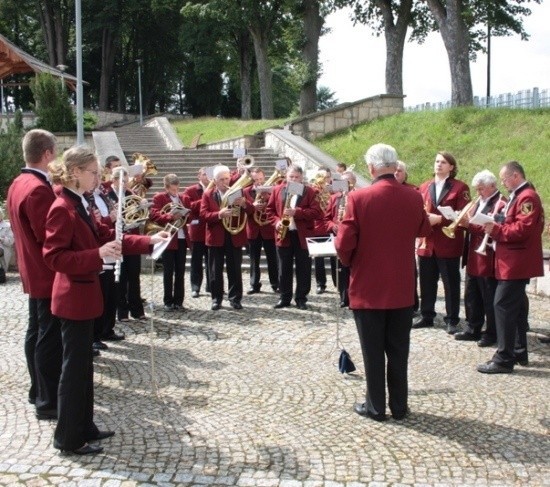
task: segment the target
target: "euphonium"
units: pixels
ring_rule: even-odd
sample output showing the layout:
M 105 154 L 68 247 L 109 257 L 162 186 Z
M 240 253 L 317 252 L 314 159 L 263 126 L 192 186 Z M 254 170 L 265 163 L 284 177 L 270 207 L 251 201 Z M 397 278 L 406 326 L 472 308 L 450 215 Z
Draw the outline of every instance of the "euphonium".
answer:
M 245 172 L 241 176 L 226 192 L 222 198 L 220 206 L 221 209 L 229 208 L 233 209 L 231 215 L 222 219 L 222 223 L 224 227 L 230 234 L 235 235 L 241 232 L 245 227 L 247 220 L 247 214 L 242 212 L 240 206 L 229 205 L 228 200 L 229 196 L 246 187 L 252 184 L 253 180 L 250 176 L 248 169 L 253 166 L 253 160 L 248 166 L 245 166 Z
M 142 175 L 144 178 L 148 176 L 155 175 L 158 173 L 157 168 L 150 158 L 149 158 L 143 154 L 135 152 L 132 156 L 134 164 L 138 164 L 143 165 L 145 169 Z M 147 192 L 147 188 L 144 183 L 131 178 L 129 184 L 130 188 L 134 191 L 134 193 L 141 197 L 145 197 Z
M 451 224 L 447 226 L 442 228 L 442 232 L 448 237 L 454 239 L 455 237 L 455 231 L 457 227 L 462 219 L 479 201 L 481 197 L 477 197 L 476 199 L 469 202 L 460 212 L 455 220 Z
M 284 180 L 285 176 L 284 172 L 276 169 L 273 173 L 263 185 L 264 186 L 273 186 Z M 263 226 L 268 223 L 267 215 L 265 209 L 255 211 L 253 217 L 255 221 L 258 225 Z M 255 202 L 263 202 L 264 195 L 260 193 L 258 193 L 255 198 Z

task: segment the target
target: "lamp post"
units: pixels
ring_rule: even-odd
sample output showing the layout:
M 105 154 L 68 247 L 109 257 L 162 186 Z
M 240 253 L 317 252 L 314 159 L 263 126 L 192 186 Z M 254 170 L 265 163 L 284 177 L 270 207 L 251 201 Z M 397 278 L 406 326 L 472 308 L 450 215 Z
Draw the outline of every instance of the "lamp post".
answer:
M 83 93 L 82 70 L 82 41 L 81 18 L 81 0 L 75 0 L 75 11 L 76 55 L 77 94 L 76 120 L 77 126 L 77 144 L 80 145 L 84 144 L 83 113 Z
M 142 100 L 142 96 L 141 75 L 141 69 L 142 59 L 136 59 L 136 62 L 138 66 L 138 90 L 139 104 L 140 126 L 144 125 L 143 124 L 143 119 Z
M 60 71 L 61 71 L 61 75 L 62 87 L 64 91 L 65 89 L 64 72 L 67 70 L 68 66 L 63 64 L 60 64 L 55 67 Z

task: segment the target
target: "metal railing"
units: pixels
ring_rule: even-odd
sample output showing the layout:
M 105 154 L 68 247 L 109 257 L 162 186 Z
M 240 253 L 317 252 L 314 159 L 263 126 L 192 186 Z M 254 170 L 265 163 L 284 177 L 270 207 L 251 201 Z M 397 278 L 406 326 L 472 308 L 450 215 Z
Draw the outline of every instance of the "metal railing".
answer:
M 522 90 L 516 93 L 509 93 L 501 94 L 487 98 L 488 97 L 474 97 L 474 106 L 481 108 L 520 108 L 525 109 L 546 108 L 550 107 L 550 90 L 546 89 L 540 90 L 536 88 L 526 90 Z M 437 111 L 451 108 L 451 101 L 444 102 L 426 103 L 405 107 L 405 111 L 423 111 L 428 110 Z

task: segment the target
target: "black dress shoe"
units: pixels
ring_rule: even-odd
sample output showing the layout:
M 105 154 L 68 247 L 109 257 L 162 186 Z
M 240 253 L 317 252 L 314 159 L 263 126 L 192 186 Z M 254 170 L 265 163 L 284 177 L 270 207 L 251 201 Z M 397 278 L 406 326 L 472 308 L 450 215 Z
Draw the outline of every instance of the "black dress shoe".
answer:
M 412 328 L 415 329 L 425 328 L 432 327 L 434 326 L 433 321 L 429 321 L 423 318 L 413 323 Z
M 464 332 L 459 332 L 454 334 L 455 341 L 456 340 L 463 341 L 476 341 L 480 340 L 480 336 L 471 333 L 466 331 L 462 331 Z
M 247 290 L 247 295 L 252 295 L 260 292 L 260 290 L 258 289 L 256 289 L 252 287 Z
M 111 437 L 115 435 L 115 431 L 106 430 L 104 431 L 98 431 L 98 432 L 95 436 L 88 438 L 87 437 L 87 441 L 98 441 Z
M 82 455 L 97 454 L 102 452 L 103 451 L 103 447 L 99 445 L 91 445 L 86 443 L 81 447 L 77 449 L 72 451 L 68 451 L 67 453 L 70 453 L 78 455 Z
M 546 344 L 550 343 L 550 336 L 540 336 L 542 337 L 538 337 L 538 341 L 541 343 Z
M 349 303 L 344 302 L 346 301 L 341 301 L 340 304 L 340 308 L 344 308 L 349 306 Z
M 407 410 L 400 412 L 392 413 L 392 418 L 397 421 L 405 419 L 410 413 L 410 410 L 407 409 Z
M 191 296 L 193 298 L 198 298 L 200 294 L 199 295 L 199 291 L 192 291 Z
M 272 287 L 271 285 L 272 289 L 274 292 L 278 292 L 278 286 L 276 286 L 272 285 Z
M 92 349 L 92 356 L 95 357 L 99 357 L 100 355 L 100 351 L 96 349 Z
M 296 307 L 301 310 L 307 310 L 308 308 L 308 307 L 305 302 L 298 302 L 297 304 L 296 302 Z
M 457 325 L 449 324 L 446 326 L 446 330 L 447 334 L 453 335 L 457 333 L 458 331 L 458 327 Z
M 94 341 L 92 345 L 92 348 L 95 350 L 107 350 L 108 348 L 108 347 L 104 342 L 100 341 Z
M 288 307 L 290 307 L 291 304 L 288 302 L 284 302 L 286 301 L 279 300 L 273 307 L 274 309 L 278 309 Z
M 503 366 L 496 363 L 492 361 L 486 362 L 488 363 L 481 364 L 477 366 L 477 371 L 482 373 L 489 374 L 507 374 L 513 372 L 513 368 Z
M 174 305 L 173 308 L 176 311 L 184 312 L 188 310 L 182 305 Z
M 382 422 L 387 420 L 387 418 L 386 414 L 375 414 L 367 410 L 364 403 L 356 403 L 354 406 L 354 411 L 359 415 L 365 417 L 367 417 L 376 421 Z
M 118 334 L 113 331 L 109 334 L 105 336 L 102 337 L 102 340 L 107 341 L 121 341 L 125 339 L 125 335 L 122 333 Z
M 515 363 L 520 365 L 523 366 L 528 366 L 529 364 L 529 362 L 527 358 L 517 357 L 515 357 Z
M 221 304 L 216 302 L 213 302 L 211 306 L 211 310 L 219 310 L 221 308 Z
M 170 312 L 174 311 L 174 306 L 172 305 L 165 305 L 164 304 L 163 311 L 168 312 Z
M 39 420 L 56 420 L 57 418 L 57 410 L 55 409 L 50 409 L 48 410 L 37 410 L 35 414 L 36 418 Z
M 316 294 L 323 294 L 325 291 L 326 290 L 326 286 L 318 286 L 316 290 Z
M 486 337 L 482 337 L 478 342 L 477 345 L 480 347 L 488 347 L 492 346 L 496 344 L 496 341 L 490 339 Z
M 240 302 L 230 302 L 231 306 L 236 310 L 241 310 L 242 308 L 242 306 Z

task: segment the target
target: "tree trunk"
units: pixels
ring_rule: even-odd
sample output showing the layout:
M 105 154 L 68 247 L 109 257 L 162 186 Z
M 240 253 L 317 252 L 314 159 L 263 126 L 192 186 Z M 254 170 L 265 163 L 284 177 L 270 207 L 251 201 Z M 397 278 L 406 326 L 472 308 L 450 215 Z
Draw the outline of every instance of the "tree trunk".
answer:
M 386 49 L 385 84 L 387 94 L 403 95 L 403 59 L 404 45 L 409 24 L 410 24 L 413 0 L 405 0 L 400 3 L 397 20 L 395 21 L 390 0 L 379 0 L 375 3 L 382 13 L 383 19 L 385 37 Z
M 248 26 L 252 36 L 257 66 L 260 92 L 261 114 L 261 119 L 274 119 L 274 114 L 272 80 L 272 70 L 268 55 L 268 43 L 267 32 L 263 29 L 261 25 Z
M 102 35 L 102 52 L 101 71 L 100 82 L 99 105 L 99 110 L 106 111 L 109 109 L 109 97 L 110 85 L 114 66 L 116 51 L 116 41 L 117 35 L 110 27 L 104 27 Z
M 37 1 L 37 7 L 39 12 L 40 22 L 46 48 L 48 54 L 49 64 L 52 66 L 57 66 L 56 59 L 55 39 L 54 26 L 52 20 L 53 15 L 50 2 L 46 1 L 47 2 Z
M 452 93 L 451 94 L 451 102 L 452 106 L 456 106 L 473 105 L 473 94 L 471 78 L 469 54 L 470 38 L 468 28 L 462 16 L 463 11 L 462 0 L 446 0 L 446 7 L 442 4 L 440 0 L 427 0 L 428 5 L 436 20 L 447 52 L 450 68 Z
M 320 15 L 319 0 L 303 0 L 303 18 L 305 41 L 302 51 L 302 58 L 307 66 L 307 77 L 301 88 L 300 97 L 300 115 L 304 115 L 315 112 L 317 108 L 317 81 L 319 74 L 319 64 L 318 60 L 319 50 L 319 40 L 324 20 Z
M 241 31 L 237 36 L 236 42 L 239 55 L 240 83 L 241 87 L 241 120 L 248 120 L 252 118 L 251 100 L 252 96 L 251 81 L 252 65 L 252 61 L 250 49 L 250 37 L 248 31 Z

